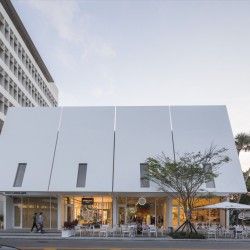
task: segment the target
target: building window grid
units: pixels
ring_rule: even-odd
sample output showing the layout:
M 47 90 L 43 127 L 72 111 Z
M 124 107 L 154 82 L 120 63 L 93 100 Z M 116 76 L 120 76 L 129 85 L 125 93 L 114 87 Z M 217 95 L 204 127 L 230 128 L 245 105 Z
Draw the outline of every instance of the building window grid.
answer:
M 32 78 L 34 79 L 37 84 L 38 82 L 38 76 L 40 77 L 39 73 L 37 71 L 31 61 L 27 56 L 25 52 L 20 43 L 18 43 L 18 49 L 15 49 L 15 42 L 14 42 L 16 38 L 14 35 L 12 36 L 11 41 L 13 40 L 13 42 L 10 42 L 10 37 L 10 33 L 14 33 L 13 32 L 6 21 L 4 23 L 4 31 L 6 39 L 9 41 L 12 48 L 13 46 L 14 50 L 20 59 L 21 56 L 22 58 L 23 63 L 28 70 L 31 74 Z M 49 91 L 47 86 L 45 86 L 46 91 L 47 89 L 46 94 L 43 87 L 42 89 L 38 83 L 38 85 L 45 94 L 48 99 L 52 105 L 57 106 L 57 102 L 56 101 L 51 94 L 51 92 Z M 3 29 L 0 29 L 2 31 L 3 33 Z M 32 70 L 33 69 L 35 70 Z
M 31 81 L 28 78 L 23 71 L 19 70 L 18 72 L 17 67 L 20 67 L 19 65 L 17 66 L 17 63 L 11 53 L 9 58 L 9 52 L 5 50 L 5 60 L 4 60 L 7 65 L 15 76 L 19 79 L 21 78 L 21 73 L 19 72 L 22 72 L 22 80 L 21 82 L 29 93 L 30 93 L 37 103 L 39 103 L 37 96 L 39 96 L 40 100 L 42 98 L 40 94 L 35 88 Z M 26 84 L 25 80 L 26 81 L 30 82 L 28 83 L 30 84 Z M 9 62 L 9 66 L 8 64 Z M 31 90 L 32 88 L 32 92 Z
M 32 104 L 28 97 L 22 92 L 20 88 L 18 88 L 15 82 L 9 77 L 7 73 L 6 74 L 2 68 L 0 68 L 0 85 L 2 85 L 6 91 L 8 91 L 13 98 L 21 105 L 26 106 L 32 106 Z M 2 111 L 3 113 L 3 110 Z

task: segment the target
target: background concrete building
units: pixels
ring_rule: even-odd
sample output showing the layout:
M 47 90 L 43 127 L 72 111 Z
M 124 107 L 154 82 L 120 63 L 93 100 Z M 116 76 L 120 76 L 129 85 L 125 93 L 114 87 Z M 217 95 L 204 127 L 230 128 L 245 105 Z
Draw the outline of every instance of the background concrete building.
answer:
M 0 3 L 0 131 L 1 131 L 8 108 L 12 106 L 18 107 L 19 106 L 31 107 L 40 106 L 48 106 L 50 107 L 57 106 L 58 100 L 58 90 L 47 68 L 18 15 L 10 0 L 1 0 Z
M 46 228 L 61 228 L 64 221 L 77 219 L 82 223 L 122 224 L 130 222 L 138 218 L 148 224 L 154 223 L 158 226 L 178 226 L 184 219 L 183 211 L 176 200 L 171 195 L 161 192 L 153 182 L 143 182 L 144 174 L 143 167 L 147 158 L 164 152 L 167 156 L 171 157 L 175 154 L 186 152 L 195 152 L 208 149 L 212 144 L 220 148 L 224 147 L 228 149 L 227 154 L 231 160 L 228 164 L 222 164 L 219 169 L 219 176 L 214 179 L 213 186 L 205 182 L 201 189 L 201 195 L 212 194 L 214 197 L 200 199 L 201 205 L 218 202 L 232 193 L 246 193 L 246 188 L 226 108 L 225 106 L 149 106 L 147 107 L 100 107 L 10 108 L 7 117 L 0 140 L 1 174 L 0 190 L 5 196 L 5 228 L 29 228 L 33 212 L 43 211 L 46 218 Z M 225 216 L 218 211 L 211 215 L 215 223 L 222 222 Z M 208 215 L 203 211 L 196 211 L 196 220 L 206 220 Z M 146 199 L 146 206 L 138 206 L 139 197 Z
M 0 0 L 0 134 L 9 107 L 17 107 L 21 106 L 28 107 L 44 106 L 53 107 L 58 105 L 58 90 L 47 68 L 23 24 L 12 4 L 10 0 Z M 0 216 L 3 212 L 2 205 L 2 198 L 0 195 Z

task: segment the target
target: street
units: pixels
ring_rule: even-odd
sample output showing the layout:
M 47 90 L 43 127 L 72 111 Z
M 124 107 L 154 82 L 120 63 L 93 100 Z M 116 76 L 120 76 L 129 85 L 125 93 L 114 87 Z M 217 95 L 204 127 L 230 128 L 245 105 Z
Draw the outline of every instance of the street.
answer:
M 129 240 L 98 240 L 60 239 L 42 239 L 38 240 L 32 239 L 13 239 L 9 238 L 7 239 L 0 239 L 0 244 L 3 245 L 15 246 L 16 247 L 23 250 L 27 249 L 28 250 L 56 250 L 63 249 L 61 250 L 75 249 L 108 250 L 113 250 L 134 249 L 138 250 L 147 249 L 154 249 L 161 250 L 165 249 L 172 250 L 179 250 L 184 249 L 189 250 L 194 249 L 217 250 L 229 250 L 233 249 L 237 250 L 239 249 L 250 250 L 250 241 L 238 240 L 196 240 L 147 240 L 143 241 Z

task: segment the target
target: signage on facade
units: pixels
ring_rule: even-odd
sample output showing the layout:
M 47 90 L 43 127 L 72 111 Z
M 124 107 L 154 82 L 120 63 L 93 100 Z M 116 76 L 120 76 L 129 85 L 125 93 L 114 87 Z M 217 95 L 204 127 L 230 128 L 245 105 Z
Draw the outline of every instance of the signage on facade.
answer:
M 22 191 L 18 192 L 20 191 L 8 192 L 10 191 L 6 192 L 3 194 L 8 195 L 26 195 L 27 193 Z
M 93 205 L 94 203 L 94 198 L 87 198 L 83 197 L 82 200 L 82 205 Z

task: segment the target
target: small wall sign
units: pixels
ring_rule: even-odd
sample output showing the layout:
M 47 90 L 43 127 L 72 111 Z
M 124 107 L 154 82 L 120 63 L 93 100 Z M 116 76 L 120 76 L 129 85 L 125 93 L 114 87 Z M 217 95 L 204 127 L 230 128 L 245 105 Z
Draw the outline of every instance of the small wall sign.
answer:
M 82 205 L 93 205 L 94 203 L 94 198 L 89 198 L 83 197 L 82 200 Z

